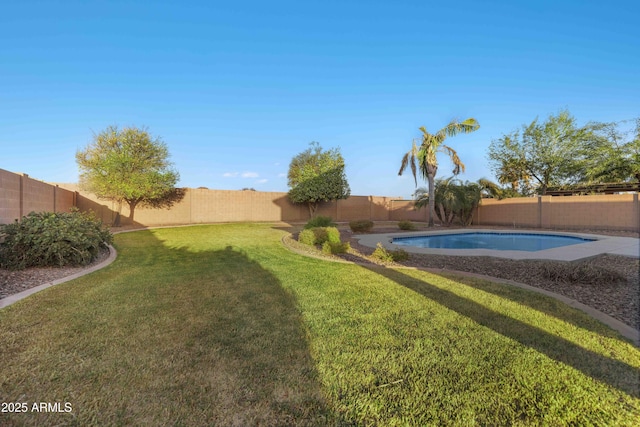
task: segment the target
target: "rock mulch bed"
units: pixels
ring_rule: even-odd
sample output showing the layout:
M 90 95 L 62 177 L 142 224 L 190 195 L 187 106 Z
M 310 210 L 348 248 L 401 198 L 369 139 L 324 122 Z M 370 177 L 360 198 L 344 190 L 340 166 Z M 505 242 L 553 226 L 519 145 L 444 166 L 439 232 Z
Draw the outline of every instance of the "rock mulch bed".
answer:
M 109 257 L 109 250 L 105 248 L 101 252 L 99 256 L 87 266 L 73 267 L 46 267 L 30 268 L 23 270 L 14 270 L 0 269 L 0 299 L 18 293 L 36 286 L 51 282 L 80 272 L 102 262 Z

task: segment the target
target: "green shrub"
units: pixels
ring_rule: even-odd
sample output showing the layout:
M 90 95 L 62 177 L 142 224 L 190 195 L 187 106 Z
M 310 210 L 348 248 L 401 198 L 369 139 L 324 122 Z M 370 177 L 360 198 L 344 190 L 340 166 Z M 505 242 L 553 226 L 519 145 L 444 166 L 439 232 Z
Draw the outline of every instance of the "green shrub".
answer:
M 316 245 L 321 245 L 328 240 L 328 233 L 325 227 L 315 227 L 310 230 L 314 233 L 315 238 L 313 243 Z
M 344 253 L 348 252 L 351 248 L 349 242 L 342 243 L 340 242 L 336 242 L 326 241 L 322 247 L 322 252 L 329 254 L 337 254 Z
M 413 230 L 417 229 L 416 228 L 415 224 L 408 220 L 402 220 L 404 221 L 399 221 L 398 224 L 399 229 L 404 230 L 409 230 L 407 231 Z
M 409 255 L 406 251 L 401 249 L 397 249 L 397 250 L 390 251 L 391 254 L 394 262 L 398 262 L 405 261 L 409 259 Z
M 315 245 L 315 241 L 316 239 L 314 231 L 313 231 L 309 229 L 305 229 L 300 232 L 298 236 L 298 240 L 299 242 L 307 245 L 313 246 Z
M 349 222 L 350 229 L 354 232 L 369 232 L 373 228 L 374 224 L 372 221 L 368 220 L 356 220 Z
M 12 269 L 21 269 L 38 266 L 60 266 L 87 265 L 99 255 L 101 249 L 112 242 L 113 238 L 109 230 L 103 227 L 102 223 L 91 214 L 83 213 L 76 211 L 69 213 L 33 212 L 12 224 L 0 226 L 0 233 L 5 235 L 4 241 L 0 245 L 0 267 Z
M 337 243 L 339 244 L 341 242 L 340 233 L 338 229 L 334 227 L 327 227 L 325 228 L 326 236 L 326 240 L 331 243 Z
M 395 250 L 389 250 L 384 247 L 382 243 L 378 242 L 376 248 L 372 254 L 372 257 L 384 262 L 397 262 L 404 261 L 409 259 L 409 254 L 405 251 L 401 249 Z
M 331 217 L 320 216 L 316 216 L 316 217 L 310 219 L 304 227 L 304 229 L 310 229 L 318 227 L 322 227 L 335 226 Z
M 340 243 L 340 233 L 338 229 L 334 227 L 313 227 L 315 228 L 302 230 L 299 234 L 298 241 L 305 244 L 313 246 L 318 245 L 322 245 L 328 241 L 332 243 Z

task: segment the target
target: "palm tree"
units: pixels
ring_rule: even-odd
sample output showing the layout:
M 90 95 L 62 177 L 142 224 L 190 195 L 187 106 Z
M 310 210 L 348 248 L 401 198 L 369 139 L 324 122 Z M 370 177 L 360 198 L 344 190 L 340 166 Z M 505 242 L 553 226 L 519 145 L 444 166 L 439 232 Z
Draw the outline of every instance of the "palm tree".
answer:
M 499 185 L 492 181 L 486 178 L 480 178 L 477 182 L 481 189 L 481 195 L 484 197 L 494 198 L 499 200 L 504 198 L 504 191 Z
M 436 154 L 442 151 L 450 157 L 454 165 L 453 174 L 457 175 L 466 168 L 459 158 L 455 150 L 443 143 L 446 138 L 455 136 L 460 133 L 470 133 L 477 130 L 479 126 L 478 122 L 473 118 L 469 118 L 461 122 L 453 120 L 446 126 L 434 134 L 428 133 L 425 127 L 421 127 L 422 137 L 421 145 L 417 146 L 415 139 L 412 148 L 403 156 L 401 166 L 398 174 L 400 175 L 410 166 L 417 187 L 417 171 L 428 183 L 429 195 L 428 199 L 429 203 L 429 219 L 428 226 L 433 228 L 435 213 L 435 177 L 438 168 L 438 164 Z
M 441 224 L 448 227 L 452 224 L 459 207 L 459 192 L 457 186 L 457 181 L 452 177 L 446 178 L 439 178 L 435 180 L 434 191 L 434 199 L 435 213 Z M 414 194 L 415 198 L 414 206 L 419 209 L 429 205 L 430 200 L 429 195 L 429 189 L 425 187 L 419 187 Z
M 526 168 L 526 164 L 524 160 L 513 157 L 503 161 L 498 171 L 498 182 L 501 184 L 510 184 L 513 191 L 519 191 L 519 186 L 521 182 L 527 183 L 530 179 L 529 175 Z

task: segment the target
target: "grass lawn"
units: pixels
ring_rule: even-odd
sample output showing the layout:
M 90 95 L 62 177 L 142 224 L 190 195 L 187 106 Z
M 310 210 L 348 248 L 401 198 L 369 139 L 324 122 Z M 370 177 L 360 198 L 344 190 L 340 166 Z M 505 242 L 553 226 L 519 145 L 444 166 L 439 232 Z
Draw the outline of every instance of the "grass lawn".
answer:
M 604 425 L 634 425 L 640 418 L 640 350 L 605 326 L 582 313 L 545 296 L 476 279 L 448 277 L 413 270 L 358 266 L 308 258 L 288 251 L 280 242 L 283 232 L 267 225 L 240 224 L 161 229 L 116 235 L 117 260 L 106 269 L 36 294 L 0 311 L 0 425 L 179 425 Z M 27 403 L 27 413 L 9 413 L 10 403 Z M 40 401 L 64 412 L 36 412 Z

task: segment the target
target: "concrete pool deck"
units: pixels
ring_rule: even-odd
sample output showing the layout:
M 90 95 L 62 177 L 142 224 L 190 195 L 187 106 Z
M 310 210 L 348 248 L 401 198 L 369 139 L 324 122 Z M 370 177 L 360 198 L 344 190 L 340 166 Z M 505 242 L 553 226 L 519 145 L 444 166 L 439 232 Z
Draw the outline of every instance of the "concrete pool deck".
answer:
M 410 253 L 455 256 L 484 256 L 520 260 L 541 260 L 574 261 L 590 258 L 603 254 L 621 255 L 640 259 L 640 239 L 636 238 L 589 234 L 581 233 L 526 230 L 470 229 L 468 230 L 446 230 L 356 235 L 352 236 L 365 246 L 375 247 L 379 241 L 385 248 L 393 250 L 402 249 Z M 533 252 L 512 250 L 466 249 L 445 249 L 423 248 L 412 246 L 392 244 L 392 239 L 399 237 L 412 237 L 469 233 L 485 233 L 521 233 L 580 237 L 594 241 L 582 243 Z

